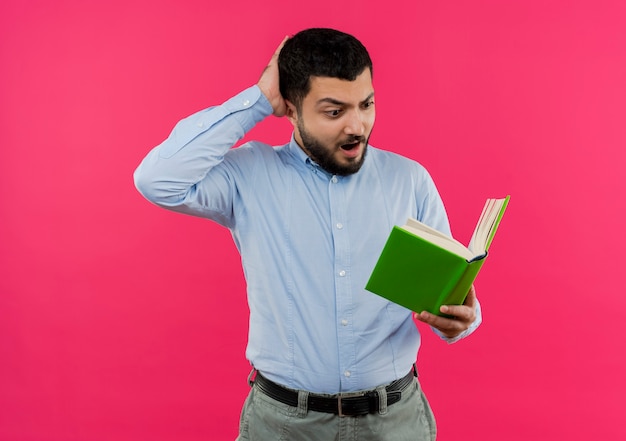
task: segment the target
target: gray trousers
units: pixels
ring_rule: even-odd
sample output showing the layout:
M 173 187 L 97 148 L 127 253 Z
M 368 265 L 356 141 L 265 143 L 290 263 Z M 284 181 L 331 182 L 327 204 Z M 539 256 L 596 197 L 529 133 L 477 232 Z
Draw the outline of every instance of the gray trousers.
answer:
M 277 441 L 281 440 L 298 441 L 406 441 L 434 441 L 436 437 L 436 423 L 431 409 L 417 379 L 402 391 L 402 399 L 387 408 L 384 387 L 378 388 L 380 399 L 380 409 L 377 413 L 360 416 L 340 416 L 333 414 L 307 410 L 307 392 L 299 392 L 299 406 L 293 407 L 282 403 L 267 396 L 258 387 L 253 386 L 244 404 L 240 421 L 238 441 Z

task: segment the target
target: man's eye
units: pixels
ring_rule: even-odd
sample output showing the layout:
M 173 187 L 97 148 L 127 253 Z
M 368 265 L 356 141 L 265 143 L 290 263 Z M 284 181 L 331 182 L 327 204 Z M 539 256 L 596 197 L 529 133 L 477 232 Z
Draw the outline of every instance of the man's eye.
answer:
M 363 104 L 363 107 L 366 108 L 372 107 L 374 105 L 374 101 L 372 100 L 373 101 L 368 101 Z
M 333 109 L 335 110 L 331 110 L 324 112 L 329 116 L 336 117 L 340 115 L 341 114 L 341 110 L 339 109 Z

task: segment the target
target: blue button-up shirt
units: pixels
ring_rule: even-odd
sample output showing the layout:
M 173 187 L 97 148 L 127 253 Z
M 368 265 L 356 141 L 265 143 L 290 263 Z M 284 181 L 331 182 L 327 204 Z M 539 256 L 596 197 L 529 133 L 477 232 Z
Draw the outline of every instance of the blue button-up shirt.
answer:
M 320 393 L 335 393 L 371 389 L 404 376 L 416 359 L 421 339 L 410 311 L 365 290 L 367 280 L 393 225 L 403 225 L 408 217 L 413 217 L 447 234 L 450 230 L 443 204 L 430 176 L 421 165 L 404 157 L 370 146 L 360 172 L 345 177 L 330 175 L 311 161 L 293 139 L 286 145 L 274 147 L 258 142 L 249 142 L 238 148 L 231 148 L 256 124 L 272 113 L 271 106 L 258 87 L 253 86 L 219 106 L 199 112 L 179 122 L 166 140 L 150 152 L 135 172 L 136 187 L 150 201 L 173 210 L 211 219 L 230 229 L 241 256 L 246 279 L 250 318 L 249 337 L 246 355 L 250 362 L 269 379 L 291 388 Z M 480 309 L 473 327 L 454 340 L 469 334 L 480 322 Z

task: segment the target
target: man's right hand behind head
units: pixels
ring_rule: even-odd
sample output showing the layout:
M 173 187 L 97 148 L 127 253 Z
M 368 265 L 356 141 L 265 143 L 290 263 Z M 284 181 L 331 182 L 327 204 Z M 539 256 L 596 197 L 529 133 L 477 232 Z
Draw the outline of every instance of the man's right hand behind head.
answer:
M 268 100 L 272 106 L 274 116 L 281 117 L 285 115 L 287 110 L 287 106 L 285 101 L 280 92 L 279 81 L 278 58 L 280 52 L 283 46 L 289 37 L 286 36 L 276 50 L 272 56 L 269 63 L 262 73 L 257 85 Z

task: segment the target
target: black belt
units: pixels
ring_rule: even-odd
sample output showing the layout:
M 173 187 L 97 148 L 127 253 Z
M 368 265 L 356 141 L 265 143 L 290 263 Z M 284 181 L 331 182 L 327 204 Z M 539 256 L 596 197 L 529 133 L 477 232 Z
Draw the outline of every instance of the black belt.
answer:
M 307 408 L 314 411 L 337 414 L 341 416 L 355 416 L 378 412 L 379 408 L 379 393 L 375 390 L 359 393 L 349 393 L 332 397 L 313 394 L 309 394 Z M 254 382 L 263 393 L 284 404 L 294 407 L 298 407 L 298 392 L 279 385 L 267 379 L 257 372 Z M 406 376 L 391 383 L 385 387 L 387 395 L 387 402 L 388 406 L 400 401 L 402 391 L 410 385 L 416 375 L 416 370 L 412 369 Z

